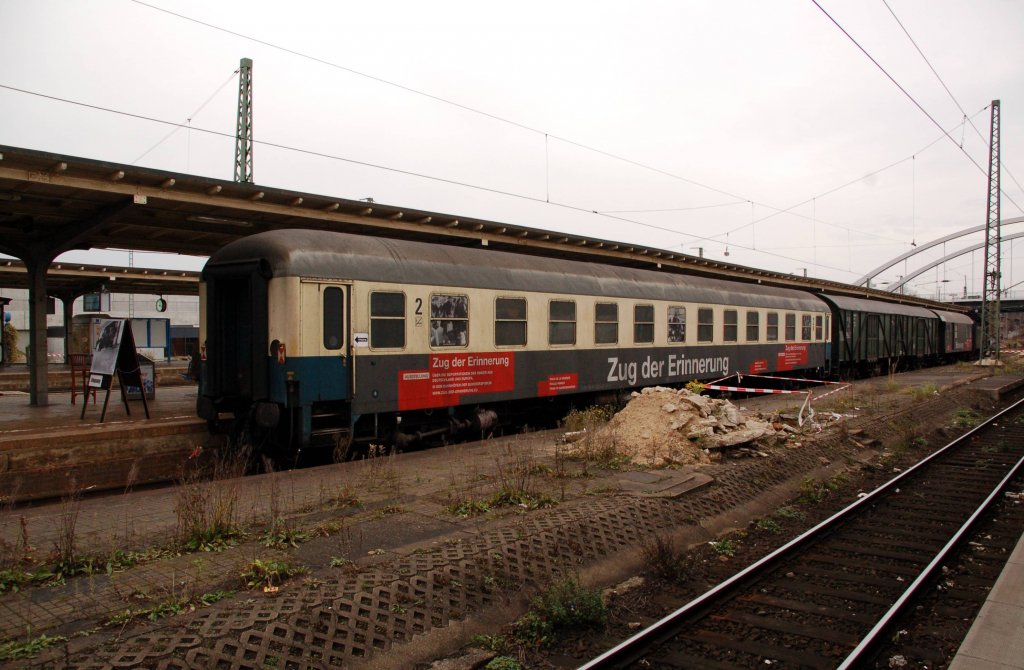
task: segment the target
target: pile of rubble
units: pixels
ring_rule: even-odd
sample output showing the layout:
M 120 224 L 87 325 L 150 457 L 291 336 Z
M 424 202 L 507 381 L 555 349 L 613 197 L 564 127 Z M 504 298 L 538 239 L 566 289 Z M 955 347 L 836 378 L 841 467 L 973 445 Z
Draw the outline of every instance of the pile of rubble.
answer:
M 652 386 L 634 394 L 630 402 L 593 436 L 596 441 L 613 444 L 616 452 L 631 459 L 636 464 L 654 468 L 672 465 L 711 463 L 710 453 L 730 447 L 737 447 L 769 439 L 774 441 L 777 432 L 791 429 L 776 418 L 772 421 L 746 415 L 728 401 L 701 396 L 686 389 L 679 390 Z

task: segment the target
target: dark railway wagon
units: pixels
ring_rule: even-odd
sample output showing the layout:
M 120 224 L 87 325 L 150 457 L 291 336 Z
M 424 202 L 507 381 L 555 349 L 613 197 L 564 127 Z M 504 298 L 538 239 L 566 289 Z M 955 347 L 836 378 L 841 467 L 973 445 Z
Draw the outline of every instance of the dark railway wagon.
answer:
M 933 311 L 922 307 L 844 296 L 821 294 L 821 298 L 832 307 L 833 320 L 831 360 L 831 368 L 838 375 L 886 370 L 890 366 L 904 366 L 922 363 L 938 357 L 941 351 L 940 332 L 940 320 Z
M 968 315 L 941 310 L 933 310 L 940 320 L 940 350 L 945 357 L 963 359 L 969 358 L 974 353 L 975 331 L 975 323 Z

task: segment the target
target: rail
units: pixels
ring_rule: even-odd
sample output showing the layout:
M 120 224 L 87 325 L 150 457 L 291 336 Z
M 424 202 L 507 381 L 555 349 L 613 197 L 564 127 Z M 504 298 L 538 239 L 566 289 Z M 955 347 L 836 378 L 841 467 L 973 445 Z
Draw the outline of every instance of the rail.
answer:
M 702 619 L 711 609 L 727 601 L 740 589 L 760 579 L 787 559 L 794 558 L 818 543 L 826 535 L 832 535 L 837 527 L 857 517 L 884 498 L 895 496 L 910 482 L 939 461 L 956 455 L 963 449 L 977 442 L 976 438 L 998 425 L 1002 418 L 1020 412 L 1024 404 L 1024 400 L 1020 400 L 982 423 L 881 486 L 703 594 L 652 625 L 580 667 L 580 670 L 601 670 L 624 667 L 645 657 L 651 650 L 683 632 L 683 628 Z M 1024 468 L 1023 454 L 969 515 L 967 520 L 959 526 L 912 582 L 875 621 L 870 630 L 863 634 L 839 667 L 844 668 L 854 667 L 886 632 L 894 619 L 941 565 L 943 560 L 962 540 L 1011 479 Z M 1020 451 L 1024 451 L 1024 445 L 1012 444 Z

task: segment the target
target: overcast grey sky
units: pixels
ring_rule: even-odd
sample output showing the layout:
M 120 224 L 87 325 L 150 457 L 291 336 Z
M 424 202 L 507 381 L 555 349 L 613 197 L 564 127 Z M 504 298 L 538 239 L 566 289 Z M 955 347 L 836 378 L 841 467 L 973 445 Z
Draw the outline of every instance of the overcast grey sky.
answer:
M 597 236 L 710 256 L 747 265 L 849 281 L 919 243 L 985 222 L 990 101 L 1002 100 L 1003 219 L 1024 216 L 1024 159 L 1024 3 L 1019 0 L 817 0 L 826 11 L 954 138 L 950 139 L 811 1 L 479 2 L 204 2 L 188 0 L 0 0 L 0 85 L 193 127 L 170 135 L 173 127 L 0 87 L 0 144 L 232 179 L 238 59 L 250 56 L 254 64 L 255 138 L 287 149 L 256 144 L 254 174 L 259 184 Z M 981 290 L 979 253 L 921 277 L 917 292 Z M 1006 244 L 1005 286 L 1024 279 L 1024 245 Z M 894 13 L 973 122 L 971 126 L 896 20 Z

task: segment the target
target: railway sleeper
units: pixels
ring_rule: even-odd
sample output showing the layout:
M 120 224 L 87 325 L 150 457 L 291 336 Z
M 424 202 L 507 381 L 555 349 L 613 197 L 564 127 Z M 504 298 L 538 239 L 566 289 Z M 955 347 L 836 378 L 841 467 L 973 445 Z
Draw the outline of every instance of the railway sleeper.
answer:
M 763 639 L 750 640 L 705 630 L 697 630 L 682 637 L 699 645 L 731 650 L 749 656 L 762 664 L 767 660 L 781 661 L 797 667 L 830 670 L 835 667 L 835 663 L 827 659 L 823 659 L 821 655 L 788 647 L 775 645 Z M 732 667 L 751 667 L 755 664 L 737 664 Z M 692 667 L 701 667 L 699 663 Z
M 751 627 L 760 630 L 802 637 L 812 640 L 819 640 L 845 646 L 854 647 L 860 640 L 858 635 L 823 626 L 790 621 L 784 619 L 777 615 L 771 616 L 744 613 L 731 610 L 711 617 L 715 620 L 727 621 Z
M 739 596 L 737 600 L 757 605 L 806 613 L 834 619 L 842 619 L 863 624 L 863 617 L 853 610 L 840 608 L 808 601 L 777 597 L 761 593 L 752 593 Z

